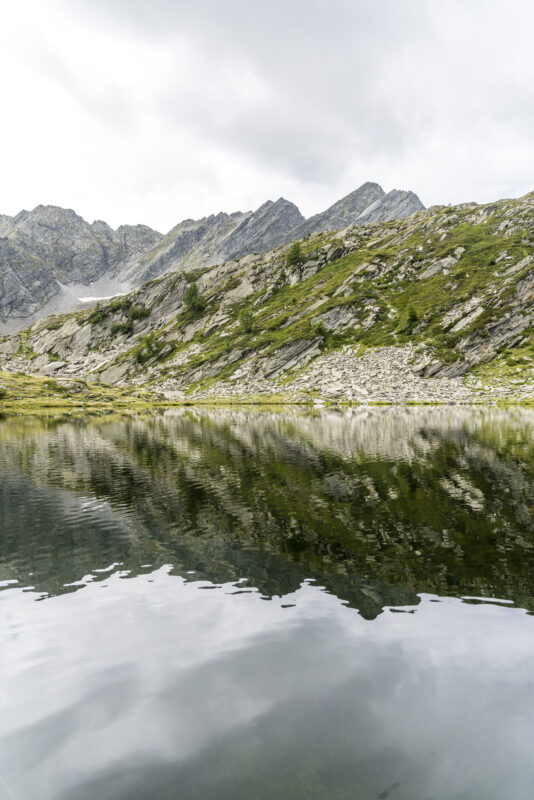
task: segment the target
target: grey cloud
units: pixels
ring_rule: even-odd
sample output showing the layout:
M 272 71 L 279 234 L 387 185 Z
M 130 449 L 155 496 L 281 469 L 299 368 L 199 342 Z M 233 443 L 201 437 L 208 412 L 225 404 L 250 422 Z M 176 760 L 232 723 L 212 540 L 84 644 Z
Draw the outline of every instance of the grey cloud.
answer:
M 242 2 L 216 3 L 210 0 L 194 4 L 160 0 L 154 3 L 96 2 L 74 4 L 95 18 L 105 20 L 138 36 L 148 35 L 176 49 L 176 75 L 180 75 L 181 41 L 193 42 L 197 57 L 191 73 L 162 88 L 154 103 L 153 113 L 172 125 L 190 129 L 205 143 L 222 145 L 263 165 L 286 172 L 301 180 L 330 182 L 342 172 L 355 152 L 366 158 L 379 151 L 391 158 L 401 154 L 413 134 L 412 116 L 400 107 L 388 109 L 391 82 L 396 83 L 382 52 L 389 47 L 404 50 L 406 46 L 399 38 L 408 27 L 416 31 L 415 40 L 424 35 L 415 24 L 427 18 L 424 4 L 416 1 L 407 10 L 391 0 L 374 4 L 312 2 L 306 6 L 276 1 L 265 6 Z M 235 87 L 246 72 L 265 89 L 265 98 L 241 98 Z
M 50 22 L 44 31 L 34 30 L 33 68 L 51 87 L 62 87 L 66 101 L 48 121 L 52 145 L 59 143 L 72 117 L 77 152 L 89 167 L 94 214 L 122 220 L 127 185 L 128 214 L 162 228 L 175 223 L 174 214 L 200 215 L 239 204 L 258 205 L 270 193 L 287 195 L 310 214 L 367 180 L 416 191 L 428 204 L 526 193 L 534 187 L 534 155 L 531 144 L 534 115 L 534 65 L 530 38 L 534 23 L 534 7 L 529 0 L 476 0 L 429 4 L 428 0 L 308 0 L 272 0 L 268 3 L 228 0 L 49 0 Z M 68 188 L 62 204 L 73 205 L 79 195 L 70 177 L 57 174 L 54 180 Z M 101 183 L 97 185 L 93 167 L 96 152 L 101 153 Z M 152 214 L 161 214 L 166 220 L 145 216 L 149 196 Z M 115 148 L 122 148 L 122 158 L 113 158 Z M 80 54 L 73 47 L 79 40 Z
M 503 123 L 525 132 L 532 119 L 527 85 L 514 84 L 514 107 L 509 111 L 509 66 L 495 54 L 495 38 L 514 26 L 515 17 L 532 14 L 521 0 L 511 0 L 504 20 L 500 3 L 474 1 L 468 9 L 460 0 L 453 0 L 445 8 L 415 0 L 408 4 L 385 0 L 372 3 L 338 0 L 303 3 L 277 0 L 264 5 L 237 0 L 200 0 L 195 3 L 172 0 L 80 0 L 68 4 L 94 21 L 176 50 L 176 75 L 180 75 L 181 43 L 185 41 L 197 56 L 190 73 L 162 88 L 152 109 L 167 124 L 190 130 L 205 144 L 215 144 L 302 181 L 332 182 L 355 157 L 366 162 L 378 157 L 393 163 L 455 123 L 460 136 L 469 135 L 484 126 Z M 234 85 L 248 71 L 266 89 L 265 98 L 241 98 Z M 510 45 L 503 39 L 504 51 Z
M 77 73 L 75 65 L 68 63 L 49 46 L 41 42 L 32 55 L 32 59 L 37 69 L 46 73 L 51 81 L 57 83 L 69 96 L 71 102 L 83 106 L 86 112 L 106 119 L 107 123 L 115 125 L 124 131 L 130 130 L 135 123 L 135 98 L 126 95 L 124 91 L 116 84 L 111 75 L 105 86 L 82 77 Z

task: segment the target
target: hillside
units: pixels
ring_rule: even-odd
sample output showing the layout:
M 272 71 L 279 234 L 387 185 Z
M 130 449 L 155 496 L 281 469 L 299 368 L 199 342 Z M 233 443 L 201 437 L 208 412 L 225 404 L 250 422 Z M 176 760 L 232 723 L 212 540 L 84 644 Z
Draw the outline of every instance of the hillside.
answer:
M 116 231 L 100 220 L 90 224 L 71 210 L 52 206 L 38 206 L 31 211 L 23 211 L 14 217 L 0 216 L 0 334 L 20 329 L 47 315 L 81 307 L 81 300 L 108 297 L 129 291 L 146 281 L 176 269 L 195 269 L 219 263 L 251 253 L 264 253 L 312 231 L 332 230 L 358 223 L 363 214 L 367 222 L 406 216 L 424 207 L 414 193 L 395 190 L 387 194 L 376 184 L 367 183 L 322 213 L 305 220 L 296 205 L 282 198 L 262 204 L 256 211 L 216 214 L 197 220 L 188 219 L 173 227 L 165 236 L 143 225 L 119 227 Z
M 486 205 L 469 203 L 454 207 L 434 207 L 402 220 L 351 226 L 341 231 L 309 235 L 302 240 L 302 263 L 286 264 L 286 245 L 266 254 L 250 255 L 190 272 L 178 271 L 147 283 L 126 296 L 102 304 L 94 310 L 45 319 L 17 335 L 0 341 L 1 369 L 53 375 L 60 380 L 76 377 L 106 384 L 142 386 L 156 390 L 169 399 L 274 396 L 295 400 L 319 398 L 357 402 L 386 401 L 465 401 L 491 398 L 534 399 L 534 192 L 518 200 L 504 200 Z M 185 303 L 186 293 L 194 282 L 200 295 L 196 302 Z

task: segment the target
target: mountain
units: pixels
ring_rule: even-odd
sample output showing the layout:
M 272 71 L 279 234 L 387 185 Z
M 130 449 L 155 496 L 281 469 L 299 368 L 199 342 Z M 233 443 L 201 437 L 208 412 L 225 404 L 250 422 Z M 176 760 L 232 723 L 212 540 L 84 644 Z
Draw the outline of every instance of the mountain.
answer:
M 105 222 L 99 221 L 89 224 L 72 210 L 40 205 L 31 211 L 23 211 L 12 218 L 4 216 L 0 218 L 0 315 L 5 318 L 24 320 L 41 311 L 55 298 L 60 299 L 64 286 L 88 286 L 115 273 L 120 263 L 123 272 L 161 238 L 161 234 L 145 226 L 121 226 L 115 232 Z M 70 304 L 58 302 L 59 309 Z
M 295 238 L 300 238 L 308 234 L 340 229 L 344 228 L 351 224 L 355 224 L 359 216 L 368 208 L 381 201 L 385 194 L 384 190 L 377 184 L 367 182 L 358 189 L 338 201 L 326 210 L 307 219 L 295 230 Z
M 362 211 L 354 221 L 357 224 L 361 224 L 375 222 L 384 222 L 404 218 L 420 210 L 425 209 L 417 195 L 410 191 L 404 191 L 395 189 L 386 194 Z
M 294 204 L 282 198 L 274 202 L 268 201 L 253 212 L 220 213 L 197 220 L 188 219 L 178 224 L 164 236 L 146 226 L 122 226 L 114 231 L 102 220 L 89 224 L 72 210 L 40 205 L 31 211 L 23 211 L 14 217 L 0 216 L 0 320 L 0 331 L 16 330 L 47 314 L 71 309 L 80 305 L 80 298 L 99 298 L 123 293 L 146 281 L 176 269 L 193 270 L 238 258 L 250 253 L 263 253 L 312 232 L 339 229 L 358 222 L 358 217 L 367 212 L 366 222 L 408 215 L 424 206 L 411 192 L 397 193 L 410 199 L 388 202 L 388 217 L 380 217 L 380 203 L 390 197 L 376 184 L 367 183 L 321 214 L 306 220 Z
M 240 257 L 251 252 L 261 253 L 267 252 L 290 239 L 294 228 L 304 219 L 295 205 L 280 197 L 277 202 L 267 201 L 254 212 L 212 215 L 197 221 L 187 220 L 178 224 L 153 248 L 147 251 L 135 270 L 123 270 L 123 275 L 130 285 L 135 285 L 174 269 L 180 268 L 190 270 Z
M 53 376 L 64 381 L 80 380 L 148 390 L 168 399 L 283 397 L 290 400 L 313 401 L 319 398 L 352 402 L 389 401 L 463 402 L 500 398 L 534 400 L 534 192 L 522 198 L 483 205 L 468 203 L 454 207 L 436 206 L 401 220 L 352 225 L 336 232 L 312 234 L 301 243 L 302 261 L 287 265 L 287 244 L 263 254 L 251 254 L 215 265 L 200 267 L 192 274 L 179 269 L 142 285 L 130 293 L 83 312 L 44 319 L 18 335 L 0 339 L 0 365 L 4 370 Z M 195 282 L 199 296 L 195 301 L 188 289 Z
M 351 225 L 385 221 L 404 218 L 424 208 L 423 204 L 413 192 L 394 190 L 386 194 L 382 188 L 376 183 L 365 183 L 361 187 L 335 203 L 324 212 L 317 214 L 302 222 L 292 233 L 295 240 L 309 234 L 342 229 Z

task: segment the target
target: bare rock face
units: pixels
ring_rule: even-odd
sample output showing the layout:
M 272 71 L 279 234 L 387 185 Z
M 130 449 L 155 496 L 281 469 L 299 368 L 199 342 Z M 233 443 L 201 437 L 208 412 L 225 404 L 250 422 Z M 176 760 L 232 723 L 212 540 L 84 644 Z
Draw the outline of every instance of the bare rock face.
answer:
M 365 210 L 377 202 L 379 202 L 386 196 L 384 190 L 376 183 L 367 182 L 351 193 L 338 201 L 326 210 L 307 219 L 292 232 L 292 239 L 298 239 L 309 233 L 318 233 L 330 230 L 342 229 L 356 222 Z
M 417 195 L 410 191 L 395 190 L 391 191 L 365 210 L 360 215 L 356 221 L 356 224 L 360 224 L 385 222 L 397 219 L 402 219 L 409 216 L 417 211 L 424 210 L 425 207 Z
M 351 225 L 362 225 L 370 223 L 376 223 L 405 218 L 417 211 L 424 209 L 424 205 L 412 191 L 393 190 L 386 194 L 378 184 L 367 182 L 353 192 L 337 202 L 324 212 L 313 216 L 301 223 L 291 234 L 292 239 L 300 238 L 309 233 L 316 233 L 342 229 Z
M 125 264 L 138 258 L 141 252 L 154 245 L 161 235 L 145 226 L 123 226 L 114 232 L 106 223 L 99 221 L 89 224 L 73 211 L 52 206 L 38 206 L 32 211 L 23 211 L 13 218 L 3 216 L 0 223 L 0 317 L 24 319 L 34 314 L 61 291 L 61 284 L 79 284 L 88 285 L 111 272 L 118 263 Z
M 296 228 L 304 219 L 297 206 L 281 197 L 277 202 L 268 201 L 242 221 L 222 243 L 217 252 L 217 257 L 222 261 L 241 257 L 249 253 L 265 253 L 286 242 Z
M 124 226 L 114 232 L 105 222 L 99 221 L 89 224 L 72 210 L 51 206 L 38 206 L 32 211 L 22 211 L 8 223 L 4 221 L 3 232 L 11 246 L 24 251 L 48 267 L 56 279 L 65 282 L 89 284 L 100 277 L 120 261 L 125 262 L 140 250 L 153 245 L 162 236 L 146 226 Z
M 1 318 L 14 317 L 28 317 L 60 290 L 59 284 L 43 267 L 42 261 L 26 248 L 15 246 L 5 237 L 0 239 L 0 314 Z
M 122 275 L 128 284 L 137 285 L 171 271 L 178 269 L 192 270 L 216 262 L 216 255 L 220 242 L 225 239 L 248 217 L 245 213 L 237 212 L 233 214 L 220 213 L 196 220 L 188 219 L 181 222 L 170 230 L 156 245 L 145 252 L 138 264 L 134 264 L 130 270 L 121 269 Z
M 253 212 L 227 214 L 221 213 L 197 220 L 185 220 L 173 228 L 155 247 L 148 251 L 132 271 L 123 273 L 129 284 L 134 285 L 177 269 L 191 270 L 220 263 L 252 253 L 265 253 L 287 241 L 292 230 L 304 219 L 296 206 L 281 197 L 277 202 L 268 201 Z
M 14 217 L 0 215 L 0 334 L 24 326 L 46 314 L 74 309 L 82 297 L 99 298 L 130 290 L 149 280 L 176 270 L 191 271 L 241 258 L 249 254 L 263 254 L 310 233 L 342 229 L 350 225 L 401 218 L 423 207 L 416 194 L 394 190 L 387 195 L 377 183 L 366 183 L 325 211 L 306 220 L 295 205 L 283 198 L 265 203 L 255 211 L 226 213 L 181 222 L 164 236 L 146 226 L 121 226 L 115 231 L 102 221 L 87 222 L 70 209 L 41 205 L 30 211 L 22 211 Z

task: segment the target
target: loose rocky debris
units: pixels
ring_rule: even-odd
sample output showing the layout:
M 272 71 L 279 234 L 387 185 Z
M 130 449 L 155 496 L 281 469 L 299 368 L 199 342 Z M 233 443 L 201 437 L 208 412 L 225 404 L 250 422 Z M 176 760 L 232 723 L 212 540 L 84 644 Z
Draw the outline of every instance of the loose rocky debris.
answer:
M 335 232 L 306 235 L 302 241 L 299 263 L 288 260 L 286 245 L 267 253 L 251 253 L 187 273 L 178 271 L 149 282 L 129 294 L 83 312 L 47 318 L 14 336 L 0 337 L 0 366 L 10 372 L 35 373 L 61 380 L 85 380 L 106 385 L 143 387 L 162 392 L 170 399 L 277 395 L 286 399 L 319 399 L 352 402 L 464 402 L 470 399 L 534 399 L 534 195 L 481 206 L 435 207 L 395 222 L 353 225 Z M 186 293 L 194 282 L 202 302 L 197 309 L 187 304 Z M 338 206 L 336 220 L 344 219 L 345 207 Z
M 359 357 L 352 347 L 345 347 L 338 351 L 319 356 L 306 368 L 289 380 L 283 381 L 269 380 L 269 374 L 243 368 L 234 380 L 219 383 L 207 390 L 195 392 L 192 396 L 199 399 L 281 394 L 295 400 L 309 399 L 313 395 L 318 401 L 326 400 L 368 404 L 377 402 L 396 403 L 423 403 L 427 402 L 452 403 L 474 402 L 478 396 L 460 380 L 447 378 L 425 379 L 418 377 L 415 361 L 423 355 L 412 346 L 390 347 L 367 351 Z M 168 386 L 162 385 L 164 392 L 172 391 Z

